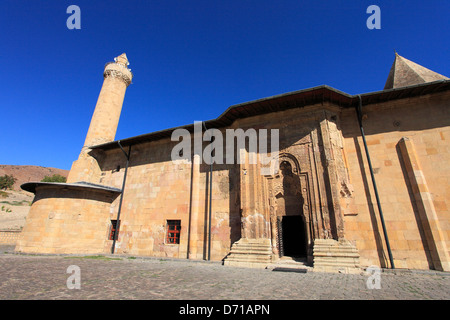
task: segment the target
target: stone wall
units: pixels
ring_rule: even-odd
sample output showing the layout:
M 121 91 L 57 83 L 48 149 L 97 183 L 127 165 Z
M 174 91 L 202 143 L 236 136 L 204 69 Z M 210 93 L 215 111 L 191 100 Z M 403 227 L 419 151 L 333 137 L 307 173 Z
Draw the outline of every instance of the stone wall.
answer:
M 15 250 L 19 252 L 36 253 L 104 253 L 110 227 L 109 214 L 112 202 L 117 195 L 87 187 L 82 188 L 62 187 L 58 185 L 48 185 L 36 187 L 36 195 L 24 226 L 21 239 L 17 243 Z
M 171 151 L 176 143 L 166 139 L 140 144 L 132 146 L 125 188 L 121 216 L 121 225 L 116 252 L 139 255 L 183 258 L 198 259 L 207 259 L 209 212 L 209 174 L 210 166 L 205 164 L 195 164 L 191 161 L 181 160 L 175 163 L 171 159 Z M 226 256 L 231 246 L 231 242 L 239 239 L 239 218 L 235 218 L 239 213 L 230 176 L 233 166 L 223 165 L 214 165 L 212 176 L 211 260 L 221 260 Z M 99 183 L 120 188 L 124 177 L 126 160 L 121 150 L 107 151 L 105 159 L 102 163 L 102 171 Z M 180 244 L 168 244 L 166 240 L 167 228 L 167 220 L 181 220 L 181 235 Z M 109 218 L 114 220 L 117 215 L 118 205 L 116 200 Z
M 415 98 L 402 99 L 381 104 L 375 104 L 363 107 L 363 123 L 384 217 L 396 268 L 435 269 L 443 268 L 433 262 L 433 256 L 436 249 L 436 243 L 443 243 L 448 249 L 450 244 L 450 159 L 449 92 Z M 355 241 L 361 255 L 361 264 L 366 266 L 374 264 L 389 267 L 387 250 L 367 161 L 355 111 L 347 108 L 341 115 L 341 128 L 344 138 L 344 148 L 351 183 L 353 187 L 356 210 L 344 215 L 346 238 Z M 420 214 L 420 207 L 425 204 L 416 202 L 414 186 L 408 176 L 405 155 L 402 155 L 400 143 L 404 138 L 408 139 L 415 147 L 417 159 L 421 167 L 421 172 L 427 183 L 428 202 L 434 209 L 439 232 L 429 232 L 429 223 L 426 216 Z
M 20 238 L 21 236 L 21 230 L 0 230 L 0 244 L 2 244 L 15 245 Z

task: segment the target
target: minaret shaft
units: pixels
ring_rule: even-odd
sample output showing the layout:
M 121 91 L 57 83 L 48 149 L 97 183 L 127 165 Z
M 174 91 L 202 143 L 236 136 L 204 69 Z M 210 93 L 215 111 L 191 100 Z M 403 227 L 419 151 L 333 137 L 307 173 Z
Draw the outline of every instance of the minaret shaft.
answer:
M 106 77 L 103 83 L 91 121 L 84 145 L 86 147 L 97 145 L 108 142 L 113 141 L 116 133 L 121 112 L 126 89 L 126 85 L 124 82 L 112 77 Z
M 98 183 L 97 174 L 100 170 L 96 159 L 89 155 L 90 147 L 109 142 L 114 141 L 122 108 L 123 103 L 126 90 L 132 79 L 132 74 L 128 66 L 127 55 L 123 54 L 113 60 L 116 61 L 106 64 L 104 71 L 104 80 L 97 102 L 80 156 L 73 164 L 67 180 L 68 183 L 82 181 Z

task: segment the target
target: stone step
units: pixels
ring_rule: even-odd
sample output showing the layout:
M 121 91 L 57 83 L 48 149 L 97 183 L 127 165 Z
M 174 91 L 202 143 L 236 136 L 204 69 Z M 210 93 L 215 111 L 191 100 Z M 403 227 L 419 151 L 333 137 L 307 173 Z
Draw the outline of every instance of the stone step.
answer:
M 266 239 L 241 239 L 232 245 L 229 255 L 224 259 L 224 265 L 228 265 L 246 267 L 253 267 L 264 268 L 271 263 L 271 259 L 272 251 L 270 240 Z
M 315 239 L 314 242 L 316 244 L 333 244 L 331 245 L 338 243 L 338 240 L 330 239 Z
M 245 261 L 249 260 L 262 261 L 271 261 L 271 257 L 269 256 L 261 255 L 243 254 L 235 254 L 237 255 L 232 255 L 228 256 L 226 260 L 234 260 Z
M 333 244 L 319 243 L 314 243 L 314 246 L 318 248 L 354 248 L 354 246 L 350 244 L 344 244 L 346 243 L 340 244 L 337 242 Z
M 235 244 L 249 243 L 256 244 L 263 244 L 270 245 L 270 243 L 271 243 L 269 239 L 241 239 L 234 243 Z
M 229 256 L 227 259 L 227 261 L 246 261 L 263 262 L 267 261 L 271 262 L 273 260 L 269 257 L 260 256 L 248 255 L 244 255 L 240 256 Z
M 237 245 L 233 245 L 232 248 L 236 248 L 234 247 L 241 248 L 271 248 L 271 246 L 269 245 L 260 245 L 244 244 L 235 244 Z
M 354 246 L 348 245 L 330 245 L 318 244 L 314 244 L 314 248 L 316 249 L 323 250 L 336 249 L 353 250 L 357 250 Z
M 336 246 L 353 246 L 353 244 L 351 242 L 347 241 L 343 240 L 345 241 L 334 240 L 328 239 L 325 241 L 319 240 L 321 239 L 316 239 L 315 241 L 314 239 L 314 244 L 317 245 Z
M 246 256 L 230 256 L 225 260 L 227 261 L 231 261 L 246 262 L 250 261 L 251 262 L 270 263 L 271 263 L 271 259 L 270 257 L 266 257 L 256 256 L 244 255 Z
M 241 243 L 237 243 L 232 246 L 230 253 L 231 252 L 237 252 L 246 251 L 259 253 L 266 254 L 271 254 L 272 250 L 272 249 L 270 245 L 262 244 L 257 244 Z
M 338 250 L 328 251 L 315 251 L 314 249 L 313 254 L 315 256 L 332 256 L 337 255 L 342 256 L 340 255 L 355 256 L 359 256 L 359 253 L 354 251 L 347 251 L 341 250 L 343 251 Z
M 359 270 L 359 253 L 356 247 L 349 242 L 345 241 L 339 241 L 331 239 L 318 239 L 314 240 L 313 255 L 314 271 L 323 271 L 327 272 L 330 271 L 347 272 L 345 273 L 356 272 Z
M 335 257 L 354 258 L 358 258 L 359 260 L 359 254 L 356 252 L 341 252 L 338 251 L 334 252 L 314 252 L 314 257 Z
M 245 254 L 252 255 L 260 255 L 262 256 L 271 255 L 271 251 L 266 251 L 248 250 L 241 250 L 235 249 L 229 252 L 234 255 L 234 254 L 238 254 L 245 255 Z
M 341 264 L 346 265 L 351 265 L 355 266 L 359 265 L 359 259 L 348 259 L 340 258 L 324 259 L 316 258 L 318 259 L 314 259 L 314 264 L 315 268 L 316 266 L 328 264 L 333 265 Z
M 237 249 L 238 250 L 249 250 L 266 251 L 272 251 L 272 248 L 267 246 L 262 247 L 254 246 L 233 246 L 232 245 L 231 250 Z
M 350 251 L 359 251 L 353 246 L 345 246 L 347 245 L 339 246 L 334 246 L 318 245 L 314 244 L 314 250 L 319 251 L 331 251 L 335 250 Z
M 314 248 L 315 247 L 319 249 L 336 248 L 346 248 L 350 249 L 354 248 L 354 246 L 348 245 L 332 245 L 318 244 L 314 244 Z
M 312 269 L 312 268 L 306 264 L 307 259 L 299 259 L 286 256 L 280 258 L 276 261 L 267 266 L 267 269 L 271 269 L 273 271 L 284 271 L 288 272 L 290 271 L 301 270 L 305 272 L 313 270 Z
M 269 243 L 259 243 L 245 242 L 239 243 L 241 242 L 237 242 L 232 245 L 234 246 L 249 246 L 266 247 L 266 246 L 270 247 L 272 245 Z

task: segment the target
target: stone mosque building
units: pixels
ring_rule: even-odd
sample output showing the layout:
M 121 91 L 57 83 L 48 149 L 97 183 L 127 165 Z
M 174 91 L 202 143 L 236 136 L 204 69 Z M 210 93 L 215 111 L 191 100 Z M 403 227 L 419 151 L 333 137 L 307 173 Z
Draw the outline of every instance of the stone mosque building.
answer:
M 203 122 L 204 129 L 214 128 L 225 134 L 226 129 L 279 129 L 278 168 L 271 174 L 262 174 L 261 163 L 250 163 L 248 146 L 241 150 L 245 160 L 241 163 L 207 164 L 198 160 L 199 154 L 194 151 L 186 161 L 171 161 L 171 152 L 180 141 L 172 141 L 171 136 L 176 127 L 116 141 L 115 137 L 126 89 L 133 80 L 126 55 L 122 54 L 104 67 L 104 80 L 81 153 L 72 166 L 67 183 L 30 182 L 22 185 L 23 189 L 34 193 L 35 197 L 15 251 L 30 253 L 113 254 L 221 261 L 226 265 L 264 268 L 283 260 L 301 261 L 319 271 L 351 272 L 373 265 L 385 268 L 450 270 L 450 79 L 396 54 L 383 90 L 355 95 L 351 95 L 325 85 L 265 98 L 228 107 L 218 118 Z M 194 124 L 178 127 L 194 134 Z

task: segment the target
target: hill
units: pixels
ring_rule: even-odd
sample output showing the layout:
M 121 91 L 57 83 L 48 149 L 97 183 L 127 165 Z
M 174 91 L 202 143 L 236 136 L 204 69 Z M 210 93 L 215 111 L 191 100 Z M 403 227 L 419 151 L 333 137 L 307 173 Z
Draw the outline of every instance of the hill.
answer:
M 13 187 L 13 190 L 21 190 L 20 185 L 27 182 L 37 182 L 42 180 L 46 176 L 51 176 L 57 174 L 67 177 L 69 172 L 69 170 L 37 166 L 27 165 L 20 166 L 16 165 L 0 165 L 0 177 L 6 174 L 14 176 L 17 180 Z
M 34 194 L 24 191 L 6 190 L 8 191 L 0 191 L 0 230 L 18 230 L 22 229 L 25 224 L 26 218 L 30 209 L 30 206 L 34 198 Z

